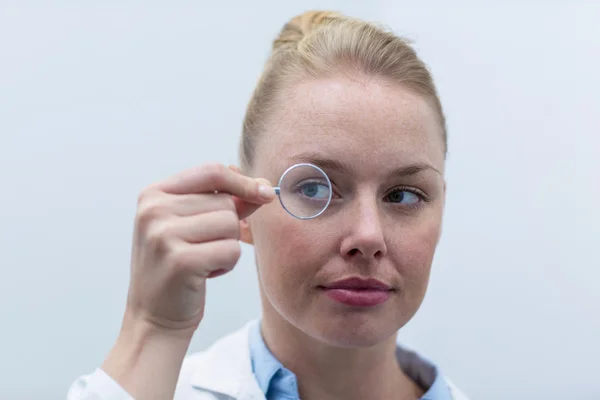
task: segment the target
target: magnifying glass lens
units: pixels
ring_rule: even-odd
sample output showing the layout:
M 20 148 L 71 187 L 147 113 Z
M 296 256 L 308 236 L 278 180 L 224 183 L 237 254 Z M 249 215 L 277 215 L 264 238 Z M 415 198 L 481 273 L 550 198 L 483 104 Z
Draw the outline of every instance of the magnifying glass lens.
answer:
M 331 184 L 324 172 L 314 166 L 305 164 L 301 164 L 290 168 L 282 177 L 280 181 L 280 200 L 283 206 L 289 213 L 298 218 L 303 219 L 308 219 L 316 217 L 326 209 L 331 199 L 332 191 Z

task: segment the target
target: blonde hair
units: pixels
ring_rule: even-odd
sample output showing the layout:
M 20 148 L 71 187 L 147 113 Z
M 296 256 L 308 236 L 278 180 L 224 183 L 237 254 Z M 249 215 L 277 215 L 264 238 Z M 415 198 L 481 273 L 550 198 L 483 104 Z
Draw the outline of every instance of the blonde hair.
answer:
M 407 41 L 380 27 L 362 20 L 347 17 L 336 12 L 318 11 L 309 11 L 294 18 L 284 25 L 278 36 L 273 43 L 272 52 L 248 105 L 244 120 L 240 148 L 240 162 L 243 169 L 248 170 L 253 164 L 256 141 L 264 127 L 277 102 L 277 96 L 286 86 L 303 79 L 312 78 L 320 78 L 342 73 L 363 75 L 381 78 L 404 86 L 423 96 L 430 104 L 438 116 L 442 130 L 445 153 L 447 149 L 447 136 L 445 118 L 433 79 L 427 68 Z

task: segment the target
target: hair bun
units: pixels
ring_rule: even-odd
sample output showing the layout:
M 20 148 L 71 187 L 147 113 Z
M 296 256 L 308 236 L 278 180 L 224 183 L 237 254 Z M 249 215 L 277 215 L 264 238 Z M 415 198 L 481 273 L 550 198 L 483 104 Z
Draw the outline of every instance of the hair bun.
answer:
M 319 27 L 326 25 L 332 21 L 344 18 L 342 14 L 332 11 L 308 11 L 293 18 L 288 22 L 286 23 L 273 43 L 273 51 L 288 48 L 296 48 L 302 39 L 308 34 Z

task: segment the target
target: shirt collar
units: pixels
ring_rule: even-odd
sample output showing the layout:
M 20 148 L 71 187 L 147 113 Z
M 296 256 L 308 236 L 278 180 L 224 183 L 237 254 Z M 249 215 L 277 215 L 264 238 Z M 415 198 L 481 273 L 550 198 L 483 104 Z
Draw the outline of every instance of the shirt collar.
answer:
M 260 320 L 249 331 L 249 340 L 252 369 L 258 384 L 265 395 L 275 387 L 277 391 L 290 397 L 297 396 L 297 383 L 294 374 L 283 366 L 275 357 L 268 348 L 262 337 L 260 326 Z M 452 400 L 453 397 L 443 377 L 434 364 L 414 352 L 397 345 L 397 358 L 403 370 L 409 377 L 423 388 L 427 388 L 425 393 L 420 400 Z M 286 381 L 285 385 L 280 384 Z
M 258 322 L 250 329 L 249 336 L 249 340 L 250 350 L 252 369 L 256 378 L 257 382 L 263 393 L 267 394 L 273 379 L 278 372 L 283 373 L 291 372 L 284 368 L 282 364 L 278 361 L 268 348 L 264 341 L 261 333 L 260 322 Z

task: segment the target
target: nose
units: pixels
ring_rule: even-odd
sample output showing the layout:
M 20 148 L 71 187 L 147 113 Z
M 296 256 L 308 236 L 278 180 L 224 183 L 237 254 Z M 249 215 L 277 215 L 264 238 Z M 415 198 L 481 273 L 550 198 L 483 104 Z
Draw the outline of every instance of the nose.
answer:
M 343 258 L 359 258 L 366 261 L 370 261 L 382 258 L 387 253 L 387 249 L 380 212 L 375 201 L 363 201 L 353 208 L 353 212 L 349 215 L 344 223 L 349 228 L 341 244 L 340 251 Z

